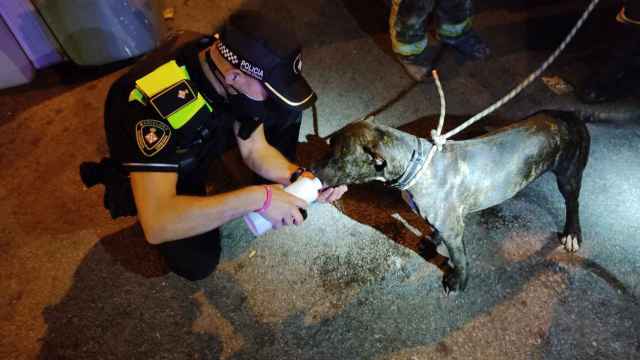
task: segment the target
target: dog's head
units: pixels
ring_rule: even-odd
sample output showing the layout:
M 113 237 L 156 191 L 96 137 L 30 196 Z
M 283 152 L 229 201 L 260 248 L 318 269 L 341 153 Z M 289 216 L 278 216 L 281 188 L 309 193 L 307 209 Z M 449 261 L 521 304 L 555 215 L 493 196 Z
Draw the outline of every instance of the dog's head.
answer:
M 386 182 L 398 178 L 404 171 L 408 143 L 399 133 L 396 129 L 374 123 L 372 118 L 350 124 L 330 136 L 331 155 L 313 167 L 314 172 L 322 181 L 325 186 L 336 186 L 346 184 L 357 184 L 378 181 Z

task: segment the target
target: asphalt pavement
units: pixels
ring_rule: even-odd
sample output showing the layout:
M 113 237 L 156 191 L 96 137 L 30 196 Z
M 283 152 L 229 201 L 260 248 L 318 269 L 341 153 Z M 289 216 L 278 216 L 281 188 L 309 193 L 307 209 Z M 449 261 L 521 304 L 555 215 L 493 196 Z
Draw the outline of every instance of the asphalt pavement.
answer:
M 84 189 L 77 174 L 79 162 L 98 159 L 107 153 L 102 124 L 103 101 L 110 84 L 126 69 L 127 63 L 100 69 L 79 69 L 66 65 L 40 72 L 33 84 L 0 91 L 0 169 L 0 288 L 0 358 L 11 359 L 187 359 L 639 359 L 640 352 L 640 118 L 590 123 L 591 151 L 583 182 L 580 205 L 584 244 L 577 254 L 566 254 L 556 238 L 564 223 L 564 204 L 552 174 L 546 174 L 511 199 L 495 207 L 467 216 L 465 238 L 471 271 L 467 291 L 448 296 L 443 293 L 441 282 L 445 250 L 428 262 L 417 254 L 415 244 L 431 230 L 408 210 L 397 193 L 374 184 L 354 187 L 335 205 L 313 204 L 304 224 L 253 237 L 240 219 L 222 226 L 223 258 L 218 270 L 205 280 L 189 283 L 168 271 L 156 249 L 146 243 L 135 218 L 112 220 L 102 206 L 101 188 Z M 387 33 L 387 10 L 383 0 L 234 1 L 166 0 L 164 5 L 175 9 L 175 18 L 166 21 L 169 28 L 209 32 L 240 5 L 276 13 L 300 32 L 304 46 L 303 73 L 319 95 L 315 111 L 305 111 L 299 153 L 305 163 L 321 155 L 327 146 L 318 140 L 352 121 L 376 112 L 376 121 L 426 135 L 439 114 L 439 97 L 432 81 L 414 85 L 391 54 Z M 491 1 L 478 3 L 474 26 L 493 49 L 492 57 L 482 62 L 467 62 L 450 49 L 444 49 L 438 66 L 447 99 L 448 127 L 452 127 L 499 99 L 539 66 L 559 44 L 587 5 L 587 1 Z M 604 0 L 571 45 L 542 76 L 561 78 L 577 89 L 604 60 L 616 3 Z M 471 130 L 481 132 L 509 123 L 544 108 L 580 109 L 574 91 L 558 96 L 539 78 L 521 94 Z M 233 153 L 213 171 L 225 181 L 238 177 Z M 638 93 L 599 109 L 613 112 L 639 108 Z M 229 180 L 221 188 L 238 184 Z

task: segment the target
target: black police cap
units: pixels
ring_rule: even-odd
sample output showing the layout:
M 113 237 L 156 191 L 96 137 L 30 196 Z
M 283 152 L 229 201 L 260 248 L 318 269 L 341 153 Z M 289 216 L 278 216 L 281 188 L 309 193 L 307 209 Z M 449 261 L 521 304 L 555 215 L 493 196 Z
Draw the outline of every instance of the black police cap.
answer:
M 278 101 L 287 106 L 299 110 L 304 110 L 313 104 L 317 97 L 302 75 L 302 59 L 301 46 L 293 31 L 286 28 L 281 22 L 277 22 L 255 11 L 243 11 L 233 14 L 225 24 L 218 35 L 219 40 L 217 49 L 222 56 L 235 67 L 252 77 L 260 81 L 265 87 Z

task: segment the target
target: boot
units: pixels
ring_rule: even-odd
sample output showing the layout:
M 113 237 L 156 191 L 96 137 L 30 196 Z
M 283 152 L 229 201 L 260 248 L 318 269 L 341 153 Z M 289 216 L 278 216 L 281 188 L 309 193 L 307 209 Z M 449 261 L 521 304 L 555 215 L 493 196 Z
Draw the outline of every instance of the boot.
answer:
M 420 54 L 407 56 L 396 54 L 396 57 L 407 73 L 412 79 L 418 82 L 426 81 L 431 75 L 431 70 L 435 68 L 436 63 L 440 53 L 440 47 L 432 46 L 428 45 Z
M 439 39 L 444 43 L 450 46 L 467 58 L 473 60 L 485 60 L 490 54 L 490 49 L 488 46 L 475 31 L 470 29 L 458 36 L 447 36 L 442 34 L 438 34 Z

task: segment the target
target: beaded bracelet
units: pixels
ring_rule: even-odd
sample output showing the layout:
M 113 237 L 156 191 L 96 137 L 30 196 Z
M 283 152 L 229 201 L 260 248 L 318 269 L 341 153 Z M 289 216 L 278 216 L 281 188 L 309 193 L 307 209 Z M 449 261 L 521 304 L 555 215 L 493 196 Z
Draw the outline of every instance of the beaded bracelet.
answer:
M 265 193 L 265 199 L 262 206 L 259 210 L 257 210 L 258 213 L 262 213 L 268 209 L 270 207 L 272 198 L 272 190 L 271 185 L 264 185 Z

